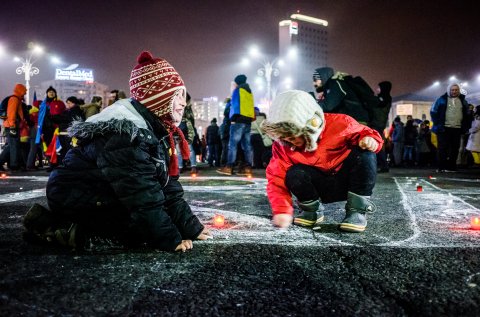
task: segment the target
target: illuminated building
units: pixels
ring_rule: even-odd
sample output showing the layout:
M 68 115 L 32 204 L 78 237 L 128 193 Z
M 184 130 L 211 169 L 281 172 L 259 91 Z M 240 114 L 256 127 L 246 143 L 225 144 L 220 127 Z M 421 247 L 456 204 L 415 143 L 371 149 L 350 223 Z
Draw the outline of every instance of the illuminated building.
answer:
M 192 110 L 194 114 L 195 121 L 195 125 L 198 133 L 201 137 L 205 132 L 207 127 L 209 126 L 212 119 L 215 118 L 217 119 L 217 124 L 220 125 L 223 119 L 223 114 L 224 106 L 222 102 L 219 102 L 218 97 L 209 97 L 201 99 L 192 99 Z
M 54 87 L 57 92 L 58 97 L 62 100 L 66 100 L 68 97 L 73 96 L 84 100 L 86 104 L 90 103 L 93 96 L 102 96 L 103 104 L 107 104 L 107 99 L 109 96 L 109 90 L 108 86 L 94 81 L 93 70 L 91 69 L 79 69 L 75 63 L 73 68 L 69 67 L 62 69 L 57 68 L 55 74 L 55 78 L 56 79 L 42 82 L 39 89 L 37 92 L 38 99 L 42 99 L 45 98 L 45 91 L 50 86 Z
M 328 34 L 327 30 L 328 22 L 324 20 L 300 14 L 292 14 L 289 20 L 284 20 L 279 23 L 279 56 L 286 56 L 292 48 L 296 51 L 297 57 L 295 62 L 288 63 L 285 74 L 293 78 L 293 88 L 309 91 L 313 90 L 312 77 L 314 69 L 320 67 L 328 66 Z

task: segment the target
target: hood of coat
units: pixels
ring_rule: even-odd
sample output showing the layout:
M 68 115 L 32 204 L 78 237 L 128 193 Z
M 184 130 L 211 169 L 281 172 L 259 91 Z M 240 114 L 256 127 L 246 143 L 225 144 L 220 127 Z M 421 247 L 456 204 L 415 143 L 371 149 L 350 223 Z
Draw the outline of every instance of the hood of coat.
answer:
M 99 113 L 88 118 L 85 122 L 79 121 L 74 121 L 72 125 L 69 129 L 69 135 L 81 139 L 88 139 L 98 135 L 104 135 L 112 133 L 124 133 L 130 135 L 132 140 L 137 136 L 139 129 L 148 129 L 147 123 L 140 113 L 135 108 L 131 103 L 129 99 L 121 99 L 116 102 Z
M 21 84 L 16 84 L 14 88 L 13 93 L 14 95 L 21 98 L 25 95 L 27 90 L 25 85 Z

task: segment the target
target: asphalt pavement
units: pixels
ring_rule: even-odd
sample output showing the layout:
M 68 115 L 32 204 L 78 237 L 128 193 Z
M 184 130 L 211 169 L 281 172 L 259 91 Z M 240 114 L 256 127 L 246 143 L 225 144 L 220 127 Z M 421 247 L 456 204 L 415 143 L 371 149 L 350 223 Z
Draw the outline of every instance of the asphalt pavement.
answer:
M 377 211 L 368 217 L 367 230 L 363 233 L 345 233 L 338 230 L 338 224 L 344 217 L 344 201 L 326 205 L 326 221 L 319 232 L 296 227 L 285 230 L 276 229 L 270 224 L 271 214 L 265 191 L 266 182 L 263 170 L 254 170 L 254 178 L 221 176 L 212 169 L 201 167 L 197 178 L 182 174 L 185 196 L 199 218 L 212 229 L 214 240 L 195 241 L 193 250 L 183 253 L 173 253 L 147 249 L 128 250 L 106 243 L 96 245 L 87 251 L 73 251 L 51 246 L 31 245 L 22 240 L 22 217 L 34 202 L 46 205 L 45 186 L 48 176 L 44 170 L 0 176 L 0 316 L 135 316 L 139 315 L 178 316 L 478 316 L 480 307 L 480 230 L 472 230 L 472 222 L 480 213 L 480 169 L 465 169 L 455 173 L 435 173 L 433 169 L 392 169 L 390 173 L 379 174 L 372 199 L 377 206 Z M 225 223 L 219 227 L 214 226 L 213 220 L 216 215 L 223 216 Z

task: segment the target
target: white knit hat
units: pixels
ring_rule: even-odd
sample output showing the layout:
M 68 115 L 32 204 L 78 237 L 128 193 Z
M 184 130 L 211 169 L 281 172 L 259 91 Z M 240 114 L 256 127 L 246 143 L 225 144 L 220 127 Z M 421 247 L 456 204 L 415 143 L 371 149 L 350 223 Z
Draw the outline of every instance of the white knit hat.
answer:
M 324 115 L 322 110 L 311 95 L 303 91 L 297 90 L 291 90 L 277 95 L 270 108 L 269 115 L 266 120 L 262 123 L 262 129 L 271 137 L 276 140 L 280 138 L 291 136 L 303 136 L 306 142 L 305 147 L 305 151 L 314 151 L 317 147 L 317 141 L 324 127 Z

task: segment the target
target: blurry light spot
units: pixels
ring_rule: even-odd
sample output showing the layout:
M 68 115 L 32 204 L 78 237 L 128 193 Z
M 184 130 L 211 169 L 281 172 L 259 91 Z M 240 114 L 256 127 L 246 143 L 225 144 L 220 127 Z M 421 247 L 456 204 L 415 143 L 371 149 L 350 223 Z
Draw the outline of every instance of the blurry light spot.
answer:
M 480 217 L 476 216 L 471 218 L 471 229 L 476 230 L 480 230 Z
M 224 226 L 225 224 L 225 219 L 223 215 L 217 214 L 214 216 L 213 223 L 214 226 L 219 228 Z

